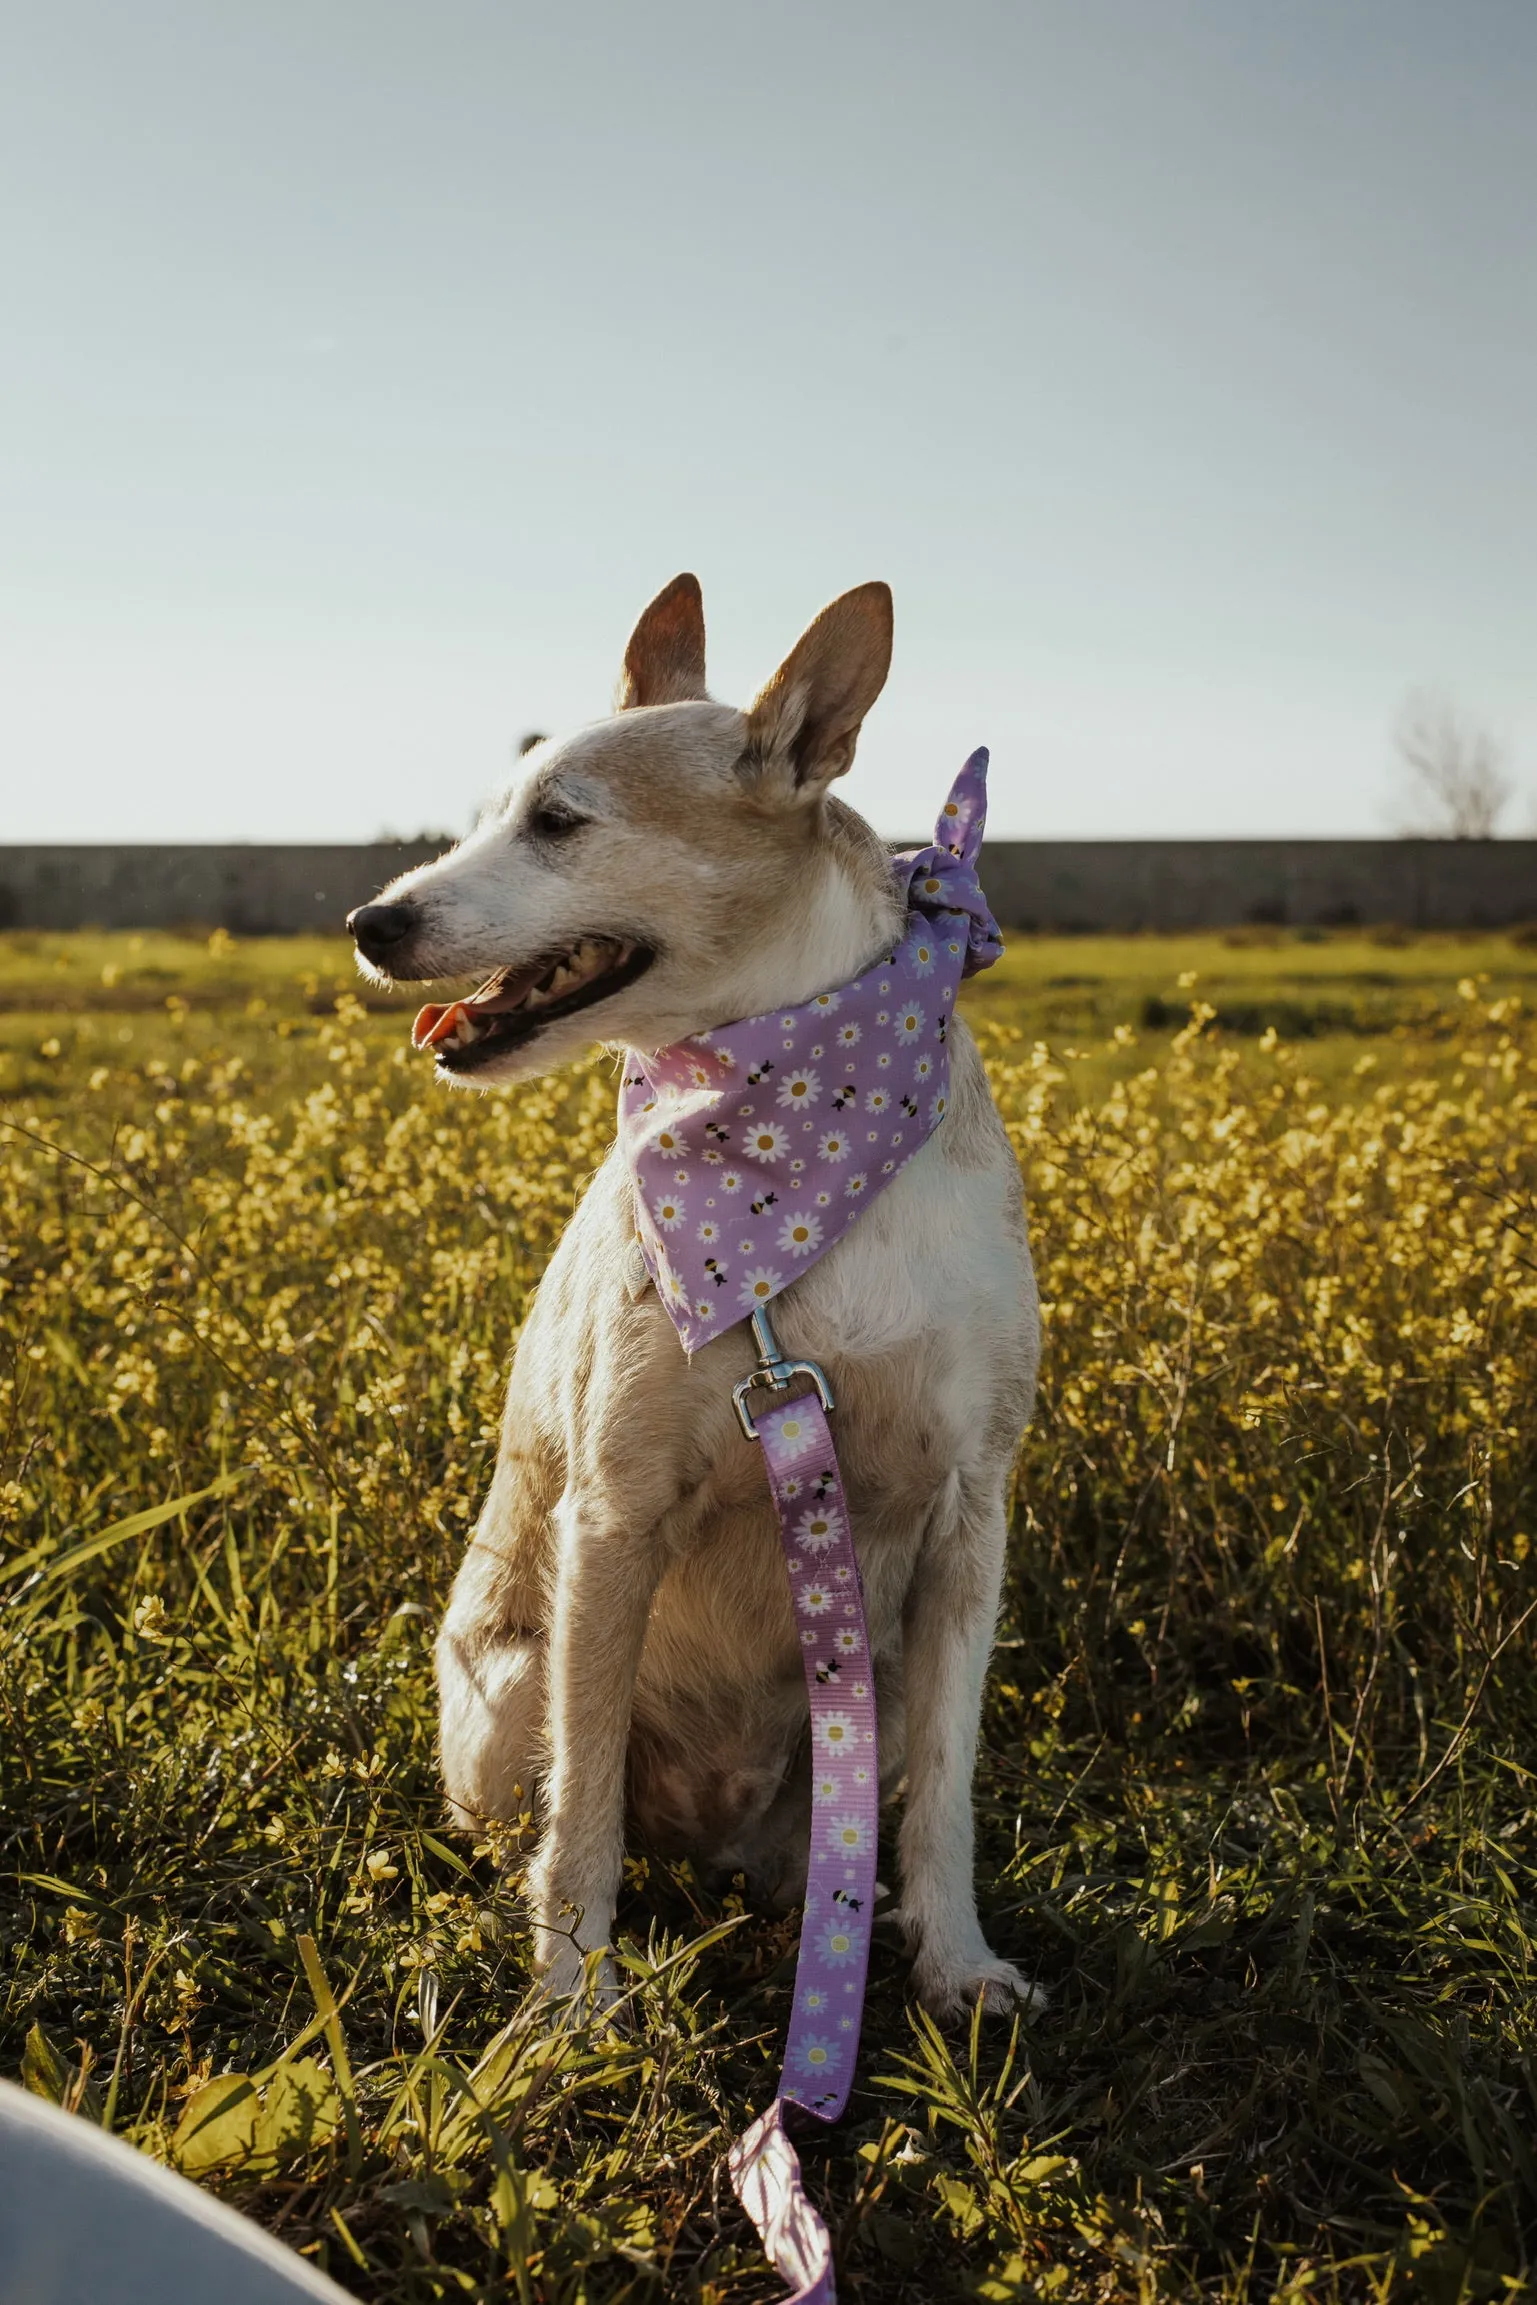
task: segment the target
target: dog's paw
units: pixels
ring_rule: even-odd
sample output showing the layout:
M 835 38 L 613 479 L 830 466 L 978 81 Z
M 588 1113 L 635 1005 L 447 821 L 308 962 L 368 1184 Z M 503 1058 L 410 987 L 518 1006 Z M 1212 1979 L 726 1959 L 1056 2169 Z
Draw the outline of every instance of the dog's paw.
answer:
M 1016 1968 L 985 1950 L 977 1957 L 949 1961 L 920 1954 L 914 1964 L 913 1979 L 920 2001 L 941 2023 L 965 2016 L 979 2002 L 987 2015 L 1034 2014 L 1045 2008 L 1048 1997 L 1043 1989 L 1028 1982 Z
M 538 1975 L 539 1994 L 552 2013 L 575 2025 L 613 2017 L 622 1990 L 612 1954 L 605 1948 L 586 1952 L 571 1940 L 557 1938 Z

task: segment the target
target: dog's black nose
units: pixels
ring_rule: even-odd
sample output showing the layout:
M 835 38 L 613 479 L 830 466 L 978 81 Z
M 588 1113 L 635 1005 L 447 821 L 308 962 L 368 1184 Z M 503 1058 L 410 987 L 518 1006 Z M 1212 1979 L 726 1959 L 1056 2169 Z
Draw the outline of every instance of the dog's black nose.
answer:
M 408 904 L 375 902 L 358 907 L 347 916 L 346 927 L 365 957 L 382 965 L 410 934 L 416 922 L 415 908 Z

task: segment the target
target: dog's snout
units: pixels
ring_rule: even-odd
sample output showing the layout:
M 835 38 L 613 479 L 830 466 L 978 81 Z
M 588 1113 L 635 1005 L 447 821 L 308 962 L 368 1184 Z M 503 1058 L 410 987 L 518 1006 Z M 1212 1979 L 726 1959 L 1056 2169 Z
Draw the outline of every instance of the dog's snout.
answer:
M 347 929 L 366 958 L 380 966 L 387 966 L 392 955 L 396 954 L 416 925 L 417 917 L 415 907 L 406 903 L 374 902 L 355 908 L 347 917 Z

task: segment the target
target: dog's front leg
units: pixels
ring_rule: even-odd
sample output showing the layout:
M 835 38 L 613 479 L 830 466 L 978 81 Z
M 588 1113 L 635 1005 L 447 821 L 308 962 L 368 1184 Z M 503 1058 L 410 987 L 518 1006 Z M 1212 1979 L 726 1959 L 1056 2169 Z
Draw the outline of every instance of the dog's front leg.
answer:
M 994 2010 L 1040 1999 L 1014 1968 L 994 1955 L 983 1936 L 975 1905 L 972 1783 L 984 1680 L 994 1635 L 1004 1561 L 1006 1521 L 1001 1484 L 976 1489 L 953 1473 L 931 1518 L 904 1613 L 904 1680 L 907 1722 L 907 1794 L 900 1840 L 903 1892 L 902 1917 L 915 1952 L 914 1977 L 921 1998 L 936 2014 L 951 2016 L 979 1997 Z
M 587 1954 L 607 1947 L 622 1869 L 627 1749 L 634 1685 L 662 1555 L 653 1535 L 619 1522 L 609 1502 L 568 1492 L 556 1509 L 557 1573 L 548 1637 L 550 1768 L 543 1839 L 528 1880 L 537 1958 L 548 1995 L 562 1999 L 583 1990 Z M 605 1958 L 596 1985 L 599 2000 L 611 1998 L 617 1986 L 611 1962 Z

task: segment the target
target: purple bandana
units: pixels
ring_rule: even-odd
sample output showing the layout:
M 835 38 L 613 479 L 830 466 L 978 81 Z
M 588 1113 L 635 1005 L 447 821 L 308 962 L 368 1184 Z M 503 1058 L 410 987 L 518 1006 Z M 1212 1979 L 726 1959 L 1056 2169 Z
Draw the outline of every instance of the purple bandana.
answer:
M 966 760 L 938 820 L 934 845 L 892 860 L 909 909 L 899 947 L 851 983 L 794 1007 L 742 1019 L 649 1054 L 629 1051 L 620 1099 L 618 1139 L 635 1184 L 637 1227 L 643 1258 L 689 1353 L 772 1300 L 842 1237 L 865 1205 L 899 1173 L 944 1119 L 949 1093 L 948 1029 L 959 983 L 997 959 L 1003 943 L 975 875 L 985 816 L 986 748 Z

